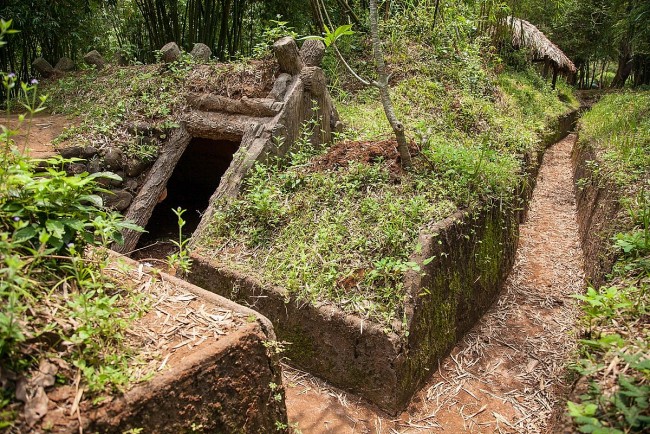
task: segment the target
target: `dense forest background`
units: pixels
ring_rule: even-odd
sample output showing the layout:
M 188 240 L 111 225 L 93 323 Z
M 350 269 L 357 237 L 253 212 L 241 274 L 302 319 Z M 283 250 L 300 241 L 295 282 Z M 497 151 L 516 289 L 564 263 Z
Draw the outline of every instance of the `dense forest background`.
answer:
M 217 59 L 224 60 L 259 55 L 264 44 L 284 33 L 293 32 L 297 35 L 320 34 L 328 21 L 337 25 L 351 23 L 356 31 L 367 31 L 368 0 L 360 0 L 118 0 L 3 0 L 0 15 L 4 20 L 13 19 L 14 27 L 23 30 L 18 34 L 10 36 L 8 48 L 0 53 L 0 70 L 13 71 L 25 79 L 33 75 L 31 62 L 40 55 L 53 64 L 63 55 L 77 60 L 86 52 L 96 49 L 109 58 L 119 53 L 134 62 L 152 62 L 155 58 L 155 52 L 168 42 L 175 41 L 188 52 L 197 41 L 207 44 Z M 650 2 L 642 0 L 506 0 L 467 0 L 455 2 L 440 0 L 387 0 L 379 3 L 384 37 L 397 31 L 418 32 L 417 26 L 430 26 L 422 32 L 435 38 L 435 28 L 442 25 L 453 29 L 459 39 L 481 32 L 489 33 L 509 15 L 528 20 L 545 33 L 574 61 L 578 70 L 575 81 L 581 88 L 650 84 Z

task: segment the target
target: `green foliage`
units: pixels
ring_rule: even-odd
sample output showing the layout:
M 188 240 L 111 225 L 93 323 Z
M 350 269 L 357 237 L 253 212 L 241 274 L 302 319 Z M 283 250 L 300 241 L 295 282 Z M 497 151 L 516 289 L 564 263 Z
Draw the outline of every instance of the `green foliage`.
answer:
M 650 106 L 650 91 L 638 91 L 604 95 L 583 117 L 580 124 L 580 142 L 593 147 L 599 156 L 600 164 L 598 176 L 605 180 L 609 180 L 620 186 L 630 185 L 643 178 L 650 167 Z
M 116 176 L 106 173 L 67 176 L 64 166 L 75 161 L 58 157 L 45 160 L 31 160 L 16 149 L 12 138 L 19 132 L 2 124 L 0 165 L 0 305 L 0 365 L 3 370 L 17 371 L 27 368 L 55 346 L 63 344 L 59 355 L 81 369 L 85 383 L 91 392 L 98 392 L 109 386 L 118 388 L 134 375 L 127 365 L 132 356 L 122 343 L 123 333 L 130 322 L 141 313 L 146 304 L 137 298 L 128 297 L 124 288 L 115 286 L 103 272 L 107 264 L 107 255 L 90 254 L 88 247 L 105 247 L 114 242 L 119 242 L 121 229 L 139 229 L 124 221 L 120 215 L 103 208 L 96 178 Z M 41 108 L 45 98 L 23 100 L 27 111 L 31 115 Z M 0 425 L 11 424 L 12 414 L 0 410 Z M 35 95 L 35 83 L 20 86 L 25 96 Z M 5 90 L 16 83 L 14 77 L 3 73 Z M 0 409 L 7 404 L 3 395 L 0 399 Z M 21 116 L 19 120 L 22 125 L 26 116 Z
M 308 36 L 302 39 L 307 40 L 320 40 L 328 47 L 337 42 L 341 38 L 345 36 L 349 36 L 354 35 L 355 32 L 351 30 L 353 25 L 348 24 L 337 27 L 334 31 L 330 31 L 330 30 L 327 26 L 323 26 L 325 30 L 323 36 Z
M 177 252 L 174 253 L 167 257 L 168 265 L 173 268 L 179 268 L 183 273 L 188 273 L 190 270 L 192 262 L 187 246 L 189 239 L 184 239 L 183 233 L 182 229 L 186 223 L 182 216 L 186 210 L 182 209 L 180 207 L 172 210 L 177 217 L 179 232 L 178 241 L 172 239 L 172 243 L 177 247 Z
M 298 35 L 292 27 L 288 26 L 288 21 L 282 21 L 279 15 L 277 20 L 269 20 L 270 26 L 266 27 L 262 33 L 261 40 L 253 49 L 252 56 L 255 58 L 262 58 L 271 54 L 271 47 L 275 41 L 283 37 L 288 36 L 296 38 Z

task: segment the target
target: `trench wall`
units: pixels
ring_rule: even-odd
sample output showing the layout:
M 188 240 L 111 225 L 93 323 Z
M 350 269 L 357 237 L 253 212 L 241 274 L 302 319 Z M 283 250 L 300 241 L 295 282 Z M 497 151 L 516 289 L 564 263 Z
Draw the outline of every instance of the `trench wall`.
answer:
M 496 201 L 485 205 L 482 209 L 470 212 L 459 211 L 420 235 L 419 242 L 422 247 L 421 253 L 412 256 L 411 260 L 422 264 L 424 259 L 434 257 L 434 261 L 422 266 L 422 272 L 409 274 L 405 280 L 411 296 L 406 307 L 408 321 L 408 340 L 404 349 L 407 355 L 399 366 L 400 394 L 396 400 L 404 406 L 412 394 L 426 382 L 439 359 L 444 357 L 495 301 L 513 265 L 518 243 L 519 225 L 525 217 L 545 150 L 549 146 L 563 138 L 574 128 L 577 118 L 577 112 L 573 112 L 559 118 L 554 128 L 542 139 L 542 147 L 524 157 L 526 174 L 515 197 L 515 203 L 503 203 Z
M 222 265 L 200 250 L 195 250 L 192 272 L 187 276 L 191 282 L 209 290 L 249 305 L 271 319 L 280 340 L 289 341 L 286 353 L 293 363 L 341 388 L 357 393 L 394 415 L 404 408 L 411 397 L 435 371 L 439 359 L 445 356 L 495 300 L 512 266 L 517 244 L 519 223 L 524 217 L 545 148 L 568 134 L 575 124 L 577 111 L 559 119 L 553 131 L 544 138 L 542 149 L 525 157 L 526 176 L 516 195 L 517 203 L 503 204 L 498 202 L 487 204 L 481 209 L 470 212 L 460 211 L 420 235 L 422 253 L 411 258 L 421 264 L 425 258 L 436 256 L 435 260 L 422 268 L 425 276 L 415 273 L 406 276 L 406 282 L 410 297 L 405 306 L 407 331 L 399 322 L 392 327 L 402 333 L 392 332 L 357 316 L 346 314 L 332 305 L 313 306 L 292 300 L 284 288 L 265 286 L 256 279 Z
M 589 284 L 598 287 L 604 284 L 606 276 L 611 270 L 613 265 L 616 260 L 616 256 L 611 247 L 611 237 L 616 233 L 624 229 L 625 218 L 619 218 L 622 210 L 619 200 L 621 193 L 618 187 L 613 183 L 599 177 L 595 171 L 598 164 L 598 158 L 592 146 L 587 143 L 578 142 L 573 149 L 572 158 L 577 206 L 577 215 L 579 235 L 585 259 L 585 276 Z

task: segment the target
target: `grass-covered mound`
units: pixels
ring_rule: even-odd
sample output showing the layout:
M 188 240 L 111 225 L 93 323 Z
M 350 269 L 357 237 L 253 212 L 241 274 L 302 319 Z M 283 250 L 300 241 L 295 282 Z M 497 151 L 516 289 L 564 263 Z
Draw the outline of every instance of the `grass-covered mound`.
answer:
M 65 142 L 62 146 L 91 146 L 100 150 L 110 146 L 119 148 L 128 158 L 135 158 L 150 162 L 156 159 L 160 145 L 171 130 L 178 127 L 179 117 L 188 110 L 186 97 L 190 92 L 211 93 L 238 99 L 242 97 L 265 97 L 271 89 L 275 72 L 274 62 L 268 60 L 242 62 L 197 64 L 188 54 L 183 53 L 178 61 L 168 64 L 135 65 L 126 67 L 110 66 L 100 71 L 87 70 L 67 75 L 45 84 L 41 93 L 48 94 L 48 111 L 76 117 L 79 121 L 77 126 L 71 127 L 58 138 L 57 142 Z
M 265 283 L 284 287 L 297 299 L 313 303 L 333 303 L 350 312 L 356 312 L 388 324 L 395 319 L 401 320 L 405 293 L 402 280 L 407 271 L 419 268 L 408 259 L 418 248 L 418 233 L 427 226 L 448 216 L 458 209 L 474 209 L 491 201 L 502 201 L 504 207 L 514 206 L 513 195 L 521 180 L 524 154 L 534 149 L 553 119 L 577 105 L 565 86 L 554 92 L 534 71 L 507 72 L 496 76 L 492 65 L 498 58 L 484 59 L 480 54 L 488 48 L 476 41 L 468 45 L 462 53 L 446 54 L 421 45 L 409 50 L 409 57 L 390 56 L 393 70 L 401 77 L 393 85 L 392 94 L 398 114 L 413 141 L 414 167 L 406 173 L 400 167 L 394 142 L 390 142 L 389 128 L 375 90 L 363 89 L 355 93 L 338 92 L 341 100 L 338 107 L 348 128 L 342 141 L 328 149 L 312 149 L 305 139 L 287 161 L 278 161 L 254 167 L 238 200 L 219 203 L 210 226 L 199 243 L 221 262 L 259 277 Z M 312 126 L 306 126 L 306 139 Z
M 594 148 L 602 165 L 599 169 L 604 179 L 613 181 L 620 186 L 627 187 L 638 186 L 639 182 L 648 176 L 650 165 L 650 92 L 635 92 L 617 93 L 606 95 L 583 116 L 580 126 L 580 141 L 589 145 Z
M 650 426 L 650 276 L 650 91 L 605 95 L 582 119 L 580 125 L 580 142 L 594 149 L 598 161 L 591 161 L 593 178 L 577 181 L 593 183 L 597 186 L 615 186 L 620 196 L 616 198 L 627 211 L 613 226 L 629 228 L 613 236 L 612 243 L 618 259 L 606 283 L 598 288 L 589 287 L 585 295 L 576 295 L 583 303 L 583 329 L 580 352 L 575 368 L 582 377 L 579 399 L 569 403 L 569 410 L 580 432 L 637 433 L 646 432 Z

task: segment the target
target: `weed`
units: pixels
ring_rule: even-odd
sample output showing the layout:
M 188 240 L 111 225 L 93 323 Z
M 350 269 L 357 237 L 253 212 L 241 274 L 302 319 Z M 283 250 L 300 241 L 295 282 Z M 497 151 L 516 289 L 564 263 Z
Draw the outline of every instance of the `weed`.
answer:
M 289 36 L 296 38 L 298 35 L 291 26 L 287 26 L 288 21 L 282 21 L 282 16 L 278 15 L 276 20 L 268 20 L 273 26 L 267 26 L 262 33 L 261 41 L 253 47 L 252 56 L 255 58 L 262 58 L 268 56 L 271 52 L 270 50 L 273 43 L 284 36 Z
M 116 178 L 114 174 L 102 173 L 67 176 L 64 166 L 77 160 L 58 157 L 45 160 L 31 160 L 16 148 L 12 139 L 18 132 L 3 125 L 0 140 L 3 152 L 0 157 L 0 302 L 3 307 L 0 313 L 0 366 L 4 372 L 26 370 L 43 354 L 51 350 L 51 343 L 43 336 L 55 334 L 63 344 L 59 356 L 82 371 L 84 384 L 93 393 L 125 385 L 133 376 L 128 364 L 132 357 L 122 343 L 124 331 L 130 321 L 139 315 L 147 304 L 137 298 L 124 297 L 125 290 L 116 286 L 102 272 L 108 263 L 106 255 L 89 255 L 87 247 L 105 247 L 120 240 L 120 230 L 139 228 L 122 220 L 119 214 L 106 210 L 99 195 L 103 191 L 95 181 L 99 178 Z M 30 115 L 42 109 L 46 98 L 35 96 L 37 82 L 21 86 L 24 105 Z M 0 426 L 6 427 L 14 416 L 3 410 L 8 398 L 4 393 L 0 398 Z M 6 90 L 15 85 L 15 78 L 3 73 L 3 83 Z M 4 34 L 8 23 L 0 21 L 0 33 Z
M 627 92 L 605 95 L 583 117 L 580 124 L 580 143 L 593 147 L 600 157 L 599 178 L 612 182 L 619 186 L 630 185 L 642 179 L 650 164 L 650 118 L 647 111 L 650 106 L 650 92 Z
M 183 231 L 182 230 L 186 223 L 182 216 L 186 210 L 182 209 L 180 207 L 172 210 L 177 217 L 177 221 L 179 230 L 178 240 L 172 240 L 172 243 L 177 247 L 177 252 L 170 255 L 167 258 L 168 265 L 173 268 L 178 267 L 183 273 L 189 273 L 192 263 L 187 245 L 190 239 L 184 239 Z

